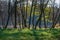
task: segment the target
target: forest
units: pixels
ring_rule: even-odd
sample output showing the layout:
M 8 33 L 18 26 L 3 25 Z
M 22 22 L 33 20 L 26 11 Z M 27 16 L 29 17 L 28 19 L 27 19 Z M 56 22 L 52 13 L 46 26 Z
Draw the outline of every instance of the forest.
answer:
M 60 1 L 60 0 L 59 1 L 57 4 L 56 1 L 57 0 L 0 0 L 0 40 L 5 40 L 3 39 L 8 40 L 59 40 L 60 38 L 60 33 L 59 35 L 60 31 L 60 3 L 59 4 Z

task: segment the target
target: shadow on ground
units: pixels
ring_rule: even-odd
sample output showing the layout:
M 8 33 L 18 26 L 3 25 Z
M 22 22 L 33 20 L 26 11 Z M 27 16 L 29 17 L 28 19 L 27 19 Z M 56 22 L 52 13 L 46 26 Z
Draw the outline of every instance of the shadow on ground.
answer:
M 41 29 L 37 30 L 33 29 L 29 30 L 30 29 L 20 29 L 22 30 L 16 29 L 3 29 L 5 30 L 0 29 L 0 40 L 59 40 L 60 38 L 60 29 Z

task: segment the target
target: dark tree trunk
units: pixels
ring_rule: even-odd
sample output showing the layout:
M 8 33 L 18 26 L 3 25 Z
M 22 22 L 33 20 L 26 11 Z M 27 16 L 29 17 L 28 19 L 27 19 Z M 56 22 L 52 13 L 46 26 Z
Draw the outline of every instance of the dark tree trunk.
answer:
M 31 16 L 33 7 L 33 4 L 34 0 L 32 0 L 32 4 L 30 12 L 29 24 L 29 27 L 28 28 L 30 29 L 31 20 Z
M 10 17 L 10 11 L 11 13 L 10 6 L 10 0 L 9 0 L 8 5 L 8 18 L 6 24 L 4 28 L 7 28 Z
M 33 26 L 34 30 L 35 29 L 35 25 L 34 24 L 35 24 L 34 20 L 35 22 L 35 18 L 34 17 L 35 17 L 35 13 L 37 2 L 37 0 L 34 1 L 34 5 L 33 16 L 32 22 Z
M 17 12 L 17 0 L 15 0 L 14 6 L 15 10 L 15 24 L 14 28 L 17 28 L 17 18 L 16 20 L 17 16 L 16 14 L 17 14 L 16 10 Z

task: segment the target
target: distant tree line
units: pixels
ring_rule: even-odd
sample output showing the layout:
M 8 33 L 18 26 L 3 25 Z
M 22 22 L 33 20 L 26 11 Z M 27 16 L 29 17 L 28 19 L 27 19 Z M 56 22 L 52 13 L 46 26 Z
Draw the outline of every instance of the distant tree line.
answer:
M 25 4 L 25 0 L 13 0 L 13 4 L 12 3 L 11 0 L 8 1 L 7 4 L 8 4 L 8 7 L 7 8 L 8 8 L 8 15 L 7 15 L 7 19 L 5 25 L 3 21 L 4 19 L 1 16 L 4 16 L 2 15 L 1 8 L 2 6 L 1 6 L 1 1 L 0 1 L 0 18 L 2 20 L 2 26 L 3 28 L 7 28 L 9 23 L 9 21 L 11 19 L 11 22 L 12 22 L 14 28 L 17 28 L 17 25 L 19 28 L 29 28 L 30 29 L 30 28 L 36 29 L 36 28 L 41 28 L 44 27 L 44 28 L 48 28 L 49 25 L 48 24 L 51 23 L 51 24 L 49 28 L 55 28 L 58 23 L 60 25 L 60 18 L 59 17 L 60 17 L 60 6 L 58 7 L 56 6 L 55 2 L 56 0 L 26 0 L 26 4 Z M 38 19 L 35 18 L 37 16 L 35 15 L 36 14 L 37 5 L 38 5 L 38 10 L 40 10 L 38 11 L 39 15 L 38 15 Z M 31 1 L 32 3 L 31 6 L 28 6 L 28 2 Z M 37 4 L 38 2 L 39 1 L 39 5 Z M 25 5 L 27 5 L 25 6 Z M 28 9 L 30 9 L 28 10 Z M 48 10 L 46 11 L 46 10 Z M 28 14 L 30 14 L 28 15 Z M 37 20 L 35 21 L 35 20 Z M 35 23 L 35 22 L 37 22 Z M 5 9 L 6 10 L 6 9 Z M 29 11 L 29 12 L 28 12 Z M 4 25 L 3 24 L 4 24 Z M 43 24 L 43 25 L 42 25 Z

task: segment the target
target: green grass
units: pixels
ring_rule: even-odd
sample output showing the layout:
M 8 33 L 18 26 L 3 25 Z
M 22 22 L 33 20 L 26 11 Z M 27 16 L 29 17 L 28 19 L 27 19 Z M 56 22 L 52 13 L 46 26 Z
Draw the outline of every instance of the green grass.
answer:
M 3 29 L 5 30 L 0 29 L 0 40 L 60 40 L 60 29 L 36 29 L 38 30 L 30 29 L 30 30 L 26 28 L 24 29 L 19 29 L 21 30 L 17 29 Z

